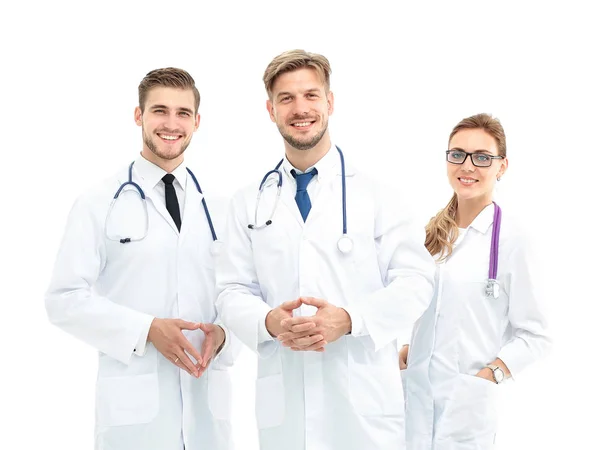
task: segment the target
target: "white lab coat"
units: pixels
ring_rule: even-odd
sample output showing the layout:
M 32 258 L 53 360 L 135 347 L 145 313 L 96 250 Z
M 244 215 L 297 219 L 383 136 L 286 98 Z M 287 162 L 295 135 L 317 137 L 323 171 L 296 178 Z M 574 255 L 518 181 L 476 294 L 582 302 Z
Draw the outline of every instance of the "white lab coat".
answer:
M 281 198 L 271 225 L 261 230 L 250 230 L 247 225 L 254 222 L 258 181 L 237 194 L 232 202 L 226 228 L 225 249 L 217 265 L 218 311 L 223 321 L 240 340 L 259 355 L 256 389 L 256 414 L 261 450 L 398 450 L 404 448 L 403 396 L 397 362 L 396 337 L 404 332 L 408 337 L 414 323 L 427 307 L 433 292 L 434 261 L 424 248 L 424 233 L 404 207 L 398 195 L 347 165 L 347 199 L 348 233 L 355 243 L 352 254 L 340 254 L 336 245 L 342 233 L 341 171 L 338 153 L 334 148 L 317 163 L 318 174 L 310 183 L 318 183 L 318 194 L 311 198 L 312 208 L 304 224 L 295 200 L 296 185 L 289 173 L 291 165 L 285 160 Z M 314 296 L 346 309 L 352 318 L 352 334 L 328 344 L 324 353 L 291 351 L 269 337 L 264 342 L 266 315 L 272 308 L 300 296 Z M 257 222 L 265 223 L 273 206 L 277 187 L 266 187 L 261 199 Z M 294 315 L 314 315 L 314 307 L 303 305 Z
M 494 209 L 493 204 L 486 207 L 458 238 L 451 256 L 438 266 L 436 274 L 436 291 L 434 300 L 423 316 L 416 324 L 410 344 L 407 369 L 402 371 L 406 396 L 406 423 L 407 445 L 409 450 L 483 450 L 493 448 L 497 423 L 495 398 L 503 386 L 474 376 L 481 369 L 498 357 L 506 364 L 515 379 L 524 368 L 547 352 L 550 343 L 547 333 L 547 325 L 542 308 L 541 280 L 535 274 L 539 267 L 535 262 L 530 240 L 512 217 L 503 211 L 499 243 L 498 280 L 501 290 L 499 299 L 485 297 L 485 288 L 487 284 Z
M 142 165 L 150 163 L 139 158 L 134 165 L 133 178 L 146 193 L 149 219 L 148 236 L 140 241 L 123 244 L 105 238 L 105 223 L 110 202 L 119 186 L 128 179 L 128 171 L 124 170 L 77 200 L 71 211 L 46 298 L 47 312 L 52 323 L 99 350 L 99 364 L 96 391 L 96 414 L 95 449 L 100 450 L 184 450 L 200 450 L 231 449 L 230 422 L 230 378 L 226 367 L 234 363 L 230 347 L 224 350 L 200 379 L 194 378 L 171 363 L 148 342 L 141 350 L 138 343 L 146 334 L 153 317 L 166 318 L 175 317 L 194 322 L 214 322 L 216 318 L 213 257 L 209 251 L 212 238 L 201 202 L 202 198 L 189 175 L 184 170 L 185 201 L 180 234 L 165 207 L 165 199 L 157 197 L 153 187 L 160 178 L 151 182 L 142 178 Z M 130 193 L 123 195 L 110 217 L 110 232 L 129 229 L 138 234 L 144 218 L 140 200 Z M 225 218 L 226 202 L 207 199 L 218 237 Z M 197 350 L 205 337 L 201 330 L 185 333 Z

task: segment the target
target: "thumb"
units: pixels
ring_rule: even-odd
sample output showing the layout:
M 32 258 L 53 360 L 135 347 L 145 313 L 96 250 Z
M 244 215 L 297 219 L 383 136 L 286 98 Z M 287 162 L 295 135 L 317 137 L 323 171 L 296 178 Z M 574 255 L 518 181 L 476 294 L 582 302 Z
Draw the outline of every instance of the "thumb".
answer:
M 205 334 L 207 334 L 213 331 L 214 331 L 214 325 L 209 323 L 198 323 L 198 328 L 202 330 Z
M 181 329 L 191 330 L 195 330 L 198 329 L 200 324 L 183 320 L 182 319 L 178 319 L 175 324 Z
M 287 311 L 292 311 L 300 306 L 302 303 L 300 299 L 296 299 L 291 301 L 285 302 L 280 305 L 280 308 Z
M 312 297 L 301 297 L 300 299 L 302 303 L 320 308 L 321 308 L 327 305 L 329 303 L 325 300 Z

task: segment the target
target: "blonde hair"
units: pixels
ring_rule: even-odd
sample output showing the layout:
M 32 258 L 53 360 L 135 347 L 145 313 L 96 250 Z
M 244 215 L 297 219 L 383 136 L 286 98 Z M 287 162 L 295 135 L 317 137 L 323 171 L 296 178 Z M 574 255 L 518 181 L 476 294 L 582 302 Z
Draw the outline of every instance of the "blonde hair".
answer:
M 315 70 L 323 81 L 327 92 L 329 93 L 331 68 L 328 59 L 322 55 L 314 53 L 310 53 L 303 50 L 296 49 L 284 52 L 273 59 L 266 69 L 263 78 L 264 84 L 270 100 L 272 97 L 272 88 L 277 78 L 284 73 L 293 71 L 304 68 L 309 68 Z
M 425 246 L 432 256 L 438 255 L 438 261 L 442 261 L 449 257 L 452 253 L 453 247 L 458 235 L 458 226 L 455 219 L 458 205 L 458 200 L 457 195 L 455 192 L 448 204 L 430 220 L 426 227 L 426 237 Z M 488 114 L 482 113 L 468 117 L 460 121 L 453 129 L 449 137 L 448 144 L 456 134 L 463 129 L 481 129 L 487 133 L 495 139 L 498 149 L 498 156 L 506 156 L 506 139 L 503 127 L 498 119 Z

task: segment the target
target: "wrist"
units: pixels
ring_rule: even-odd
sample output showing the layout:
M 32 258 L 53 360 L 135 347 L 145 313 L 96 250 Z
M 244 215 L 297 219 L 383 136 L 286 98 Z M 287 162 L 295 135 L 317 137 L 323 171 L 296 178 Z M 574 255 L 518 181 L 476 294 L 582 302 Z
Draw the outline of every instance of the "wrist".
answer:
M 273 319 L 273 313 L 276 309 L 271 309 L 267 314 L 265 318 L 265 327 L 270 336 L 274 338 L 276 337 L 271 330 L 272 330 L 272 325 L 271 323 Z
M 352 322 L 351 317 L 347 311 L 343 308 L 338 308 L 342 311 L 343 319 L 343 328 L 344 334 L 348 335 L 352 333 Z
M 217 325 L 218 327 L 221 331 L 221 336 L 222 340 L 221 343 L 217 349 L 215 353 L 215 354 L 219 354 L 225 345 L 226 341 L 226 334 L 224 329 L 219 325 Z

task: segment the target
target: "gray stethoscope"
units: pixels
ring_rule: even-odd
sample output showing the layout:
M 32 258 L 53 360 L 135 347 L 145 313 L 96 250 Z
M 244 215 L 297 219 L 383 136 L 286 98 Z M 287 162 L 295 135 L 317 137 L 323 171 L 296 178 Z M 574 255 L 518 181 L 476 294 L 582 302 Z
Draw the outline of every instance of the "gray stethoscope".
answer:
M 135 241 L 141 241 L 147 236 L 149 224 L 149 219 L 146 196 L 142 188 L 132 180 L 132 173 L 134 162 L 132 162 L 129 167 L 128 174 L 129 175 L 128 180 L 119 187 L 112 200 L 107 215 L 107 219 L 105 223 L 105 234 L 107 238 L 114 241 L 118 241 L 123 244 Z M 108 224 L 108 219 L 123 189 L 129 185 L 133 186 L 140 197 L 142 201 L 145 217 L 145 223 L 143 235 L 139 237 L 131 237 L 109 236 L 107 228 Z M 185 168 L 191 177 L 198 191 L 202 196 L 202 203 L 210 229 L 213 241 L 210 250 L 213 255 L 217 254 L 221 242 L 218 240 L 208 208 L 201 188 L 193 172 L 189 168 Z
M 498 298 L 500 293 L 500 286 L 496 279 L 498 268 L 499 238 L 502 214 L 501 208 L 494 202 L 494 213 L 492 235 L 489 266 L 488 279 L 485 292 L 487 298 Z
M 252 230 L 259 230 L 267 227 L 273 223 L 273 218 L 280 198 L 283 176 L 280 168 L 283 162 L 283 158 L 273 170 L 266 173 L 260 184 L 256 202 L 254 224 L 248 224 L 248 228 Z M 346 195 L 346 182 L 344 157 L 340 148 L 336 146 L 340 158 L 342 177 L 341 183 L 342 187 L 342 216 L 343 224 L 342 235 L 337 242 L 337 246 L 340 252 L 344 254 L 349 254 L 353 249 L 353 242 L 347 233 Z M 258 225 L 258 212 L 261 195 L 268 179 L 273 174 L 277 174 L 277 192 L 274 204 L 269 217 L 265 223 Z

